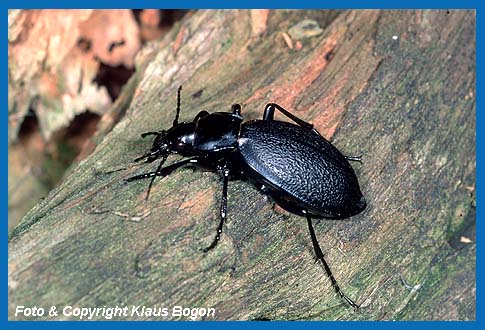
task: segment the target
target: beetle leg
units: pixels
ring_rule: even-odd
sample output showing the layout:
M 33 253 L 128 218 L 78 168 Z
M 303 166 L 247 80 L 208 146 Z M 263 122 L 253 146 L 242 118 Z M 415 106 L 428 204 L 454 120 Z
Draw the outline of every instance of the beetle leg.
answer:
M 361 163 L 362 163 L 362 156 L 344 156 L 347 160 L 351 161 L 355 161 Z
M 338 285 L 336 280 L 331 271 L 330 268 L 324 258 L 324 255 L 320 247 L 315 234 L 312 224 L 310 216 L 307 211 L 303 211 L 306 216 L 313 246 L 316 254 L 317 259 L 321 261 L 327 274 L 330 279 L 335 290 L 339 295 L 343 299 L 354 308 L 359 308 L 359 305 L 358 305 L 345 295 Z
M 240 104 L 234 104 L 233 106 L 232 104 L 231 110 L 234 115 L 241 116 L 241 108 Z
M 188 164 L 195 164 L 199 161 L 199 157 L 195 157 L 186 159 L 180 161 L 163 168 L 162 167 L 166 158 L 161 161 L 156 171 L 142 174 L 131 177 L 124 180 L 125 182 L 129 182 L 141 179 L 152 178 L 150 182 L 145 199 L 146 203 L 148 200 L 152 185 L 156 176 L 160 176 L 164 177 L 169 175 L 177 169 Z
M 223 189 L 220 210 L 220 222 L 218 227 L 216 236 L 210 246 L 207 247 L 202 250 L 205 253 L 214 248 L 218 243 L 220 239 L 222 233 L 222 229 L 227 215 L 227 192 L 230 170 L 226 167 L 222 169 L 223 181 Z
M 149 131 L 151 132 L 146 132 L 141 134 L 141 137 L 144 138 L 147 136 L 154 135 L 158 135 L 156 136 L 160 135 L 160 132 L 155 132 Z
M 318 136 L 323 138 L 321 134 L 313 127 L 313 125 L 295 116 L 285 109 L 279 105 L 275 103 L 270 103 L 266 105 L 263 116 L 263 120 L 267 121 L 271 121 L 274 120 L 274 115 L 275 109 L 279 110 L 279 111 L 305 129 L 309 130 L 318 135 Z
M 313 125 L 297 117 L 279 105 L 275 103 L 270 103 L 266 105 L 263 116 L 263 120 L 267 121 L 271 121 L 274 120 L 274 114 L 275 110 L 278 110 L 286 116 L 304 128 L 309 130 L 313 130 Z

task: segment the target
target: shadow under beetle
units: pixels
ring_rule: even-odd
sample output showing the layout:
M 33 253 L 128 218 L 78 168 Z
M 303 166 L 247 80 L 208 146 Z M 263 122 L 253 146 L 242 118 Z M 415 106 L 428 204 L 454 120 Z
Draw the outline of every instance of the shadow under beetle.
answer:
M 243 123 L 240 104 L 233 105 L 231 112 L 199 112 L 191 122 L 179 122 L 181 85 L 178 90 L 176 115 L 172 127 L 165 131 L 142 133 L 143 138 L 150 135 L 155 136 L 151 150 L 135 160 L 150 163 L 161 158 L 157 170 L 128 178 L 128 182 L 140 179 L 151 178 L 146 197 L 148 199 L 151 187 L 156 176 L 164 177 L 181 167 L 188 165 L 196 166 L 219 172 L 223 179 L 222 199 L 220 209 L 220 221 L 214 241 L 202 251 L 207 252 L 215 247 L 220 239 L 227 212 L 227 189 L 229 179 L 248 179 L 261 191 L 270 196 L 283 208 L 293 213 L 306 217 L 311 238 L 317 260 L 320 260 L 336 292 L 352 307 L 360 307 L 343 293 L 325 260 L 314 231 L 311 218 L 345 219 L 361 212 L 366 208 L 366 202 L 360 190 L 357 178 L 348 160 L 360 161 L 360 157 L 344 156 L 315 130 L 312 125 L 298 118 L 280 106 L 274 103 L 266 104 L 262 120 L 254 120 Z M 169 155 L 177 153 L 187 158 L 162 168 Z M 297 124 L 274 120 L 275 109 L 279 111 Z

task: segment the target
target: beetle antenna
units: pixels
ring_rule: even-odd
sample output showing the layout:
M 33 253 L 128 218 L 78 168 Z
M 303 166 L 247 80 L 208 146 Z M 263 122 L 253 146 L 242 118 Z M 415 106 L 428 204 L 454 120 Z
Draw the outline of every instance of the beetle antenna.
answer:
M 176 126 L 178 123 L 179 116 L 180 112 L 181 94 L 182 86 L 180 85 L 177 92 L 177 105 L 176 114 L 175 118 L 173 122 L 173 126 Z

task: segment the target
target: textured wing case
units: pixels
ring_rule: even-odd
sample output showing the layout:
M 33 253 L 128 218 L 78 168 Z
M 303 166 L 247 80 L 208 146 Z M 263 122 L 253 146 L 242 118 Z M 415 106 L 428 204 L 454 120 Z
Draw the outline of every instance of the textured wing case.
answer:
M 239 146 L 241 153 L 249 167 L 266 180 L 274 189 L 283 190 L 311 209 L 318 211 L 323 215 L 335 217 L 346 217 L 360 212 L 365 205 L 365 201 L 362 196 L 355 173 L 349 163 L 341 153 L 326 140 L 316 133 L 290 123 L 277 121 L 252 121 L 242 125 L 239 141 Z

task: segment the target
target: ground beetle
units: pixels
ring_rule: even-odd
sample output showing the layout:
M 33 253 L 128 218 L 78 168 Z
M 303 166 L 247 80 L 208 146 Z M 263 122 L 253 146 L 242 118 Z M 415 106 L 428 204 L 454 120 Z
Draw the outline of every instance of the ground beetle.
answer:
M 298 118 L 280 106 L 274 103 L 266 104 L 262 120 L 253 120 L 243 123 L 240 104 L 233 105 L 231 112 L 199 112 L 191 122 L 179 122 L 181 85 L 178 90 L 176 115 L 172 126 L 168 131 L 148 132 L 141 134 L 143 138 L 150 135 L 155 136 L 151 149 L 141 157 L 137 158 L 135 162 L 143 160 L 147 163 L 162 159 L 156 171 L 131 177 L 125 180 L 130 181 L 147 178 L 152 178 L 147 191 L 146 201 L 156 175 L 163 177 L 188 164 L 219 172 L 223 179 L 222 199 L 220 209 L 220 222 L 213 243 L 202 251 L 207 252 L 215 247 L 220 239 L 227 212 L 227 188 L 229 179 L 249 179 L 259 190 L 273 198 L 275 202 L 288 211 L 306 217 L 311 238 L 317 259 L 321 261 L 337 293 L 353 307 L 359 307 L 342 292 L 325 260 L 314 231 L 311 218 L 321 218 L 344 219 L 362 212 L 366 206 L 366 202 L 360 190 L 356 176 L 348 160 L 360 161 L 360 157 L 344 156 L 328 141 L 322 137 L 312 125 Z M 177 153 L 187 158 L 163 168 L 162 167 L 169 155 Z M 275 109 L 279 111 L 297 124 L 274 120 Z

